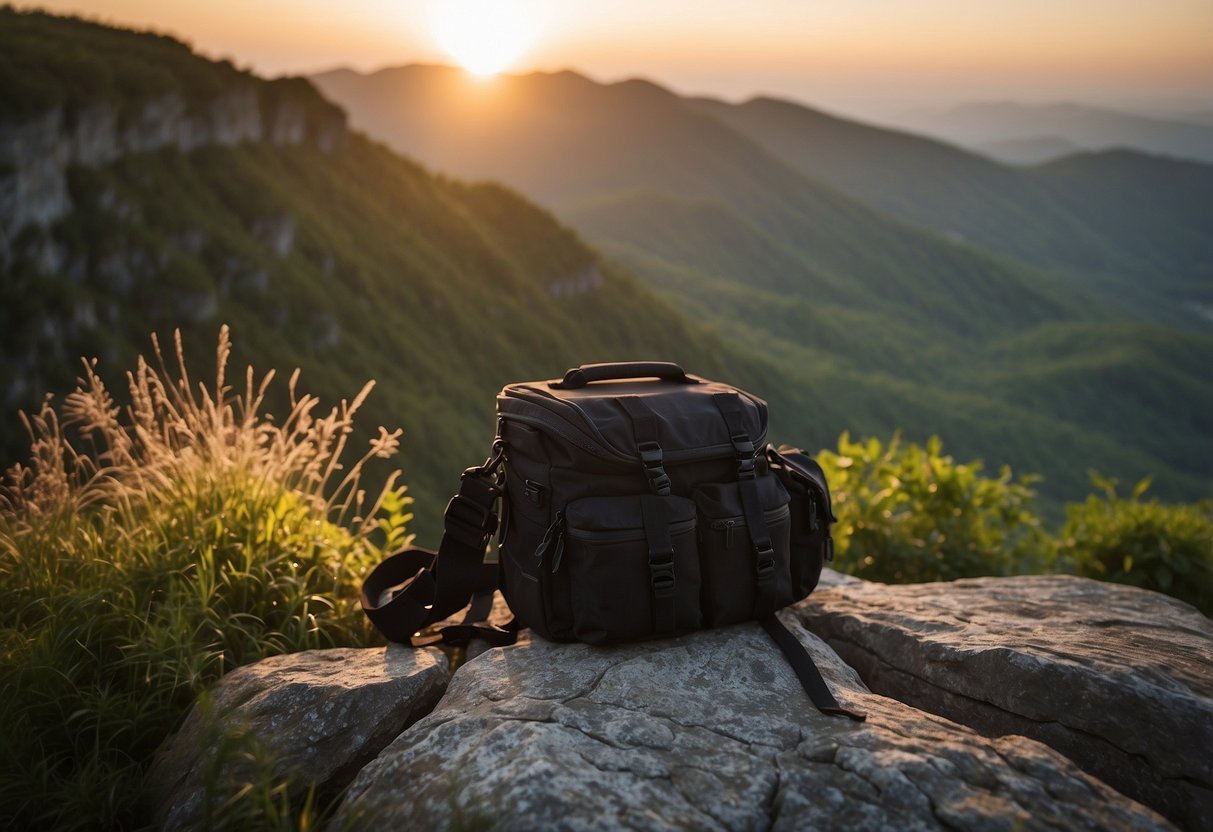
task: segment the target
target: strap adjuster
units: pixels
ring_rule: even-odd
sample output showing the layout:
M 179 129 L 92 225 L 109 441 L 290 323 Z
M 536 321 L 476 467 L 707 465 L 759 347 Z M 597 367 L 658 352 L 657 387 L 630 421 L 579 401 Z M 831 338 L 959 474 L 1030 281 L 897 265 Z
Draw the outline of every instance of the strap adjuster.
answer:
M 637 447 L 641 459 L 646 468 L 659 467 L 663 461 L 663 451 L 659 444 L 655 441 L 638 443 Z
M 446 510 L 447 519 L 453 519 L 473 528 L 487 530 L 491 525 L 489 519 L 491 512 L 489 507 L 481 504 L 462 494 L 456 494 L 451 498 Z
M 669 495 L 671 487 L 671 481 L 663 466 L 663 450 L 655 440 L 646 442 L 638 443 L 637 447 L 641 460 L 654 492 L 659 495 Z
M 775 566 L 775 554 L 772 547 L 768 544 L 765 548 L 760 549 L 755 546 L 756 556 L 755 566 L 757 578 L 760 582 L 768 579 L 774 574 Z
M 673 551 L 666 553 L 656 553 L 664 556 L 669 559 L 661 563 L 650 560 L 650 573 L 652 590 L 654 598 L 666 598 L 674 595 L 675 579 L 673 556 Z

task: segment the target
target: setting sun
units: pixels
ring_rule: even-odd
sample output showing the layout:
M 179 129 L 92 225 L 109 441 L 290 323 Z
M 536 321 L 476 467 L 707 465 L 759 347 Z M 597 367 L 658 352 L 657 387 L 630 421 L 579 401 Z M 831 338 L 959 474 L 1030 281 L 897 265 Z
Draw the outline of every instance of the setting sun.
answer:
M 439 45 L 466 70 L 476 75 L 487 76 L 500 72 L 516 60 L 531 43 L 535 35 L 536 23 L 518 3 L 507 0 L 443 0 L 432 5 L 432 17 L 435 37 Z

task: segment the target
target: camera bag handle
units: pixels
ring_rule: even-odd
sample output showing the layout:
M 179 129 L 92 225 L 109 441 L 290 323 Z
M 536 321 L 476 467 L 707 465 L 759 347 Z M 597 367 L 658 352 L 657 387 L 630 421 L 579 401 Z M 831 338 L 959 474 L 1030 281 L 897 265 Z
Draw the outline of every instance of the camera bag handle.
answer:
M 687 384 L 697 383 L 679 365 L 671 362 L 653 361 L 634 361 L 582 365 L 568 370 L 561 381 L 552 385 L 552 388 L 566 390 L 584 388 L 588 383 L 615 380 L 623 380 L 654 377 L 666 381 Z

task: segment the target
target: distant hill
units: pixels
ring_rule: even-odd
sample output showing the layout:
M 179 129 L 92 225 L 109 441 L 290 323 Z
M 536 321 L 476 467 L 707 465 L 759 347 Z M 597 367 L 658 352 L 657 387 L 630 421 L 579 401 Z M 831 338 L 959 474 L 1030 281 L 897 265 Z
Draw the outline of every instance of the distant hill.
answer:
M 1192 300 L 1193 286 L 1208 277 L 1206 252 L 1213 250 L 1213 221 L 1200 206 L 1200 193 L 1213 200 L 1213 167 L 1126 151 L 1109 156 L 1102 170 L 1115 177 L 1114 166 L 1131 166 L 1133 186 L 1152 196 L 1147 203 L 1120 192 L 1122 220 L 1139 219 L 1146 233 L 1123 233 L 1090 213 L 1103 207 L 1087 186 L 1070 192 L 1053 178 L 1002 165 L 963 149 L 935 140 L 842 119 L 790 102 L 755 99 L 740 105 L 700 100 L 698 105 L 806 174 L 912 222 L 1044 268 L 1064 268 L 1103 284 L 1119 274 L 1165 287 L 1171 299 Z M 1181 167 L 1189 181 L 1185 198 L 1173 198 L 1176 169 Z M 1171 234 L 1163 226 L 1187 227 L 1188 235 Z
M 1021 172 L 941 141 L 839 118 L 792 102 L 759 97 L 739 105 L 700 99 L 695 107 L 717 118 L 805 174 L 900 217 L 957 240 L 970 241 L 1043 266 L 1083 266 L 1098 270 L 1111 268 L 1111 257 L 1104 254 L 1107 244 L 1035 182 Z
M 1085 149 L 1070 141 L 1056 136 L 1029 136 L 1029 137 L 988 141 L 972 146 L 975 151 L 1002 163 L 1012 165 L 1033 165 L 1055 160 L 1059 158 L 1079 152 Z
M 1213 302 L 1213 165 L 1156 157 L 1124 149 L 1074 155 L 1037 167 L 1030 172 L 1052 195 L 1118 251 L 1125 273 L 1150 277 L 1150 287 L 1181 301 Z
M 571 72 L 507 76 L 480 83 L 451 68 L 412 65 L 363 75 L 345 70 L 316 77 L 317 86 L 348 109 L 353 124 L 436 168 L 456 175 L 497 178 L 544 203 L 676 305 L 711 322 L 729 343 L 769 355 L 811 404 L 857 430 L 885 432 L 901 425 L 914 436 L 941 431 L 960 452 L 1043 472 L 1055 497 L 1085 489 L 1087 467 L 1120 472 L 1156 470 L 1174 493 L 1207 493 L 1213 461 L 1213 423 L 1201 411 L 1212 403 L 1202 369 L 1213 356 L 1208 323 L 1178 292 L 1200 288 L 1200 262 L 1190 241 L 1178 250 L 1149 236 L 1121 243 L 1105 222 L 1088 222 L 1085 205 L 1047 172 L 1013 169 L 942 142 L 838 119 L 791 103 L 761 100 L 738 106 L 680 97 L 643 80 L 603 85 Z M 1082 385 L 1071 372 L 1045 373 L 1046 358 L 1029 349 L 1034 331 L 1071 350 L 1066 365 L 1091 371 Z M 1165 369 L 1184 378 L 1174 412 L 1133 396 Z M 1171 438 L 1184 434 L 1201 458 L 1166 453 L 1143 434 L 1156 428 Z M 1141 347 L 1118 349 L 1128 331 Z M 1159 202 L 1159 213 L 1191 209 Z
M 552 207 L 576 225 L 584 212 L 602 213 L 604 202 L 635 201 L 636 190 L 718 205 L 717 222 L 758 224 L 764 234 L 794 249 L 817 277 L 796 289 L 832 301 L 881 306 L 959 331 L 988 326 L 1004 328 L 1062 313 L 1045 280 L 906 224 L 807 178 L 745 136 L 658 86 L 638 80 L 603 86 L 573 73 L 505 76 L 483 85 L 457 69 L 411 65 L 364 77 L 346 73 L 316 77 L 317 86 L 348 109 L 353 124 L 426 163 L 461 176 L 495 178 Z M 1008 292 L 1018 301 L 995 316 L 984 315 Z
M 896 121 L 902 126 L 967 146 L 976 147 L 991 142 L 1031 138 L 1043 135 L 1061 138 L 1085 149 L 1100 150 L 1124 147 L 1151 153 L 1213 163 L 1213 125 L 1176 119 L 1146 116 L 1074 103 L 1028 104 L 1013 102 L 980 102 L 965 104 L 943 111 L 929 111 L 907 114 Z

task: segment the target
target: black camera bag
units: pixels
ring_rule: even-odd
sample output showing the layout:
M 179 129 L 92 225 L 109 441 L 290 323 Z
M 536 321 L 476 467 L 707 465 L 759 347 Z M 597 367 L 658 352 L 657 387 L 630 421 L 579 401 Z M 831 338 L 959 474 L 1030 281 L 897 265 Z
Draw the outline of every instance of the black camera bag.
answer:
M 384 561 L 364 582 L 361 601 L 370 619 L 389 640 L 417 645 L 484 639 L 495 645 L 513 643 L 518 628 L 527 627 L 549 640 L 605 644 L 665 637 L 757 619 L 783 651 L 816 706 L 824 712 L 863 717 L 838 705 L 806 652 L 773 613 L 807 596 L 816 587 L 824 562 L 833 559 L 830 494 L 822 469 L 803 452 L 767 445 L 767 403 L 734 387 L 688 374 L 668 361 L 582 365 L 558 380 L 508 384 L 497 397 L 498 433 L 490 460 L 463 473 L 460 491 L 447 506 L 440 550 L 409 549 Z M 516 619 L 507 627 L 486 624 L 496 588 L 500 588 Z M 470 604 L 462 623 L 435 626 Z M 494 558 L 489 542 L 499 532 L 498 556 Z

